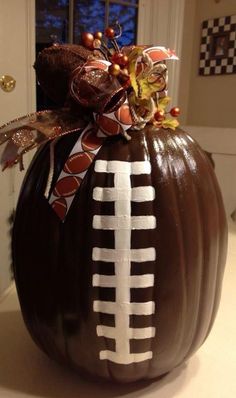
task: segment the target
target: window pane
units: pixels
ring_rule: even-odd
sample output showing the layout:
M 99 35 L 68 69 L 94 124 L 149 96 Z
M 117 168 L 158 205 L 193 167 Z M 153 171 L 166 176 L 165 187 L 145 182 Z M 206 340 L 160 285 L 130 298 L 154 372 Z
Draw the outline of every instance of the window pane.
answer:
M 92 33 L 98 31 L 104 31 L 105 27 L 105 2 L 102 0 L 75 0 L 74 23 L 74 42 L 77 43 L 79 42 L 81 32 L 87 31 Z
M 79 42 L 80 35 L 82 31 L 87 31 L 92 32 L 105 30 L 105 0 L 75 0 L 74 27 L 74 41 L 75 43 Z M 124 5 L 114 3 L 113 4 L 111 0 L 109 6 L 109 24 L 117 20 L 118 20 L 123 28 L 123 32 L 122 36 L 119 41 L 119 45 L 127 45 L 135 43 L 136 39 L 137 10 L 137 7 Z M 127 0 L 134 5 L 138 4 L 138 0 Z
M 57 37 L 60 42 L 66 42 L 68 39 L 68 10 L 69 0 L 36 0 L 36 43 L 48 43 L 52 42 L 52 35 L 58 36 Z
M 58 42 L 66 43 L 68 40 L 68 26 L 69 4 L 69 0 L 36 0 L 36 55 L 46 47 L 50 46 L 54 40 L 55 42 L 57 37 Z M 56 106 L 46 95 L 39 85 L 37 85 L 37 110 L 39 110 L 55 108 Z
M 122 2 L 123 1 L 127 3 L 133 4 L 134 5 L 138 5 L 138 1 L 140 0 L 121 0 L 120 1 L 121 4 Z M 110 0 L 110 3 L 114 2 L 112 1 L 114 0 Z
M 122 46 L 126 45 L 135 44 L 136 42 L 136 37 L 137 15 L 137 8 L 131 6 L 131 7 L 118 4 L 114 3 L 110 3 L 109 16 L 109 23 L 111 24 L 118 20 L 122 28 L 123 33 L 121 37 L 118 41 L 121 47 Z
M 80 42 L 80 36 L 82 31 L 87 31 L 91 32 L 100 31 L 104 32 L 105 28 L 105 4 L 109 5 L 109 25 L 118 20 L 123 28 L 123 32 L 122 36 L 118 41 L 120 46 L 132 44 L 136 42 L 137 7 L 139 0 L 125 0 L 130 6 L 114 3 L 113 0 L 108 1 L 106 0 L 74 0 L 74 43 Z M 56 36 L 58 41 L 64 43 L 68 42 L 69 22 L 69 0 L 36 0 L 36 53 L 48 46 L 54 41 L 52 36 Z M 54 105 L 45 95 L 39 86 L 37 86 L 37 109 L 42 109 L 54 107 Z

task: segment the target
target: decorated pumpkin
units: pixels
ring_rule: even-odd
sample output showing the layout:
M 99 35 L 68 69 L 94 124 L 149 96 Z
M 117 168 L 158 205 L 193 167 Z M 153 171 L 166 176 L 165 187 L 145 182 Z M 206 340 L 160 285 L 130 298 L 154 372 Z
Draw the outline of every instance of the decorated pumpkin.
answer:
M 52 358 L 83 373 L 117 382 L 128 382 L 162 376 L 190 357 L 202 344 L 211 330 L 219 303 L 226 252 L 227 230 L 222 199 L 213 168 L 206 154 L 190 136 L 177 127 L 178 108 L 172 108 L 169 114 L 165 109 L 169 101 L 166 92 L 167 71 L 163 60 L 174 57 L 173 53 L 161 47 L 148 48 L 138 47 L 111 52 L 107 60 L 103 58 L 105 45 L 93 38 L 95 57 L 87 59 L 82 67 L 74 65 L 63 86 L 68 85 L 67 109 L 41 112 L 24 118 L 20 129 L 17 121 L 3 128 L 2 132 L 8 140 L 1 159 L 5 167 L 19 161 L 23 153 L 33 146 L 41 144 L 24 181 L 17 208 L 13 238 L 14 273 L 23 316 L 27 327 L 36 344 Z M 53 58 L 59 47 L 46 50 L 40 57 L 49 56 Z M 76 117 L 76 105 L 85 112 L 86 117 Z M 36 70 L 42 66 L 38 60 Z

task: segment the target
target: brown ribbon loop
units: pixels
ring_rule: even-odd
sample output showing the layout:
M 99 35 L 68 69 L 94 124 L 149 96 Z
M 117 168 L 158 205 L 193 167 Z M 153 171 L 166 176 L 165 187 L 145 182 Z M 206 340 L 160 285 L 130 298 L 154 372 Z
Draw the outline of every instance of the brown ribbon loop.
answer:
M 117 79 L 107 72 L 108 62 L 89 61 L 83 68 L 78 68 L 73 72 L 70 87 L 70 93 L 73 98 L 83 106 L 88 108 L 92 108 L 95 113 L 108 113 L 119 108 L 126 98 L 126 92 Z

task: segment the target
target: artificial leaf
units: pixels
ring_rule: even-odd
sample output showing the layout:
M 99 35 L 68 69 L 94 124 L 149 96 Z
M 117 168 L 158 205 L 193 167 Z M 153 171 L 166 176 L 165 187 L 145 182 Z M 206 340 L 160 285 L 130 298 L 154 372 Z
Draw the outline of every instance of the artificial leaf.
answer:
M 139 46 L 136 47 L 132 50 L 128 56 L 129 60 L 129 66 L 131 62 L 133 62 L 134 59 L 136 63 L 137 58 L 143 53 L 143 48 L 141 47 L 137 47 Z
M 129 71 L 130 81 L 136 95 L 137 97 L 138 95 L 139 88 L 138 86 L 136 76 L 136 69 L 137 59 L 139 58 L 143 51 L 143 49 L 139 47 L 137 47 L 133 50 L 132 50 L 129 56 Z
M 167 106 L 170 102 L 171 101 L 171 97 L 166 96 L 164 97 L 159 99 L 158 102 L 158 110 L 165 110 Z
M 159 82 L 151 83 L 148 82 L 148 79 L 145 78 L 145 79 L 138 80 L 138 84 L 140 89 L 139 92 L 141 100 L 142 99 L 150 99 L 153 93 L 157 92 L 160 88 L 161 86 Z
M 173 129 L 171 130 L 175 130 L 175 128 L 179 126 L 179 124 L 178 120 L 174 119 L 165 119 L 164 121 L 163 119 L 162 126 L 162 127 L 167 129 L 168 128 Z
M 138 96 L 139 87 L 137 83 L 136 76 L 135 72 L 130 72 L 129 77 L 130 75 L 130 82 L 132 87 L 134 91 L 136 96 Z

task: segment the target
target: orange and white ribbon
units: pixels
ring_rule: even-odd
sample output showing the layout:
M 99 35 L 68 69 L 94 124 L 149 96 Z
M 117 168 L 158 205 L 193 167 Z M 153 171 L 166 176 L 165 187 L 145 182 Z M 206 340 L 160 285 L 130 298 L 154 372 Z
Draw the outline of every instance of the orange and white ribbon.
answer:
M 53 171 L 54 158 L 51 163 L 46 193 L 50 191 L 49 202 L 61 220 L 64 220 L 83 178 L 106 137 L 120 134 L 129 138 L 127 130 L 131 128 L 138 128 L 152 119 L 152 109 L 148 120 L 144 119 L 140 120 L 135 119 L 135 111 L 126 98 L 125 90 L 113 79 L 114 88 L 109 86 L 109 78 L 106 85 L 96 86 L 96 77 L 89 88 L 89 81 L 83 81 L 87 86 L 87 90 L 92 89 L 96 95 L 92 98 L 83 97 L 78 85 L 79 79 L 88 73 L 93 81 L 93 70 L 108 71 L 110 62 L 102 60 L 88 60 L 83 67 L 74 71 L 71 87 L 71 93 L 74 98 L 81 100 L 81 104 L 85 106 L 83 98 L 89 107 L 91 100 L 99 105 L 92 121 L 84 129 L 84 122 L 78 118 L 67 109 L 37 112 L 15 120 L 0 128 L 0 143 L 2 151 L 0 155 L 0 161 L 3 168 L 10 167 L 18 162 L 22 162 L 22 157 L 26 152 L 51 140 L 53 149 L 54 140 L 64 135 L 77 131 L 80 135 L 69 155 L 54 187 L 50 188 Z M 141 68 L 145 70 L 145 57 L 151 67 L 168 59 L 178 59 L 174 52 L 163 47 L 143 48 L 143 54 L 137 62 L 141 63 Z M 100 94 L 101 104 L 97 99 Z M 108 106 L 115 101 L 112 108 Z M 105 112 L 109 107 L 110 111 Z
M 116 111 L 111 113 L 99 115 L 95 115 L 95 123 L 90 122 L 80 135 L 72 149 L 66 162 L 50 195 L 49 202 L 59 218 L 63 221 L 71 205 L 75 195 L 94 158 L 105 140 L 108 136 L 117 135 L 126 131 L 132 126 L 132 120 L 127 101 Z
M 75 195 L 91 163 L 102 145 L 105 137 L 121 134 L 125 135 L 126 131 L 134 125 L 128 101 L 126 100 L 116 111 L 108 113 L 98 114 L 94 114 L 95 123 L 90 123 L 83 131 L 72 149 L 55 185 L 49 198 L 49 202 L 59 218 L 63 221 L 65 218 L 73 201 Z M 174 52 L 163 47 L 152 47 L 144 50 L 144 53 L 148 55 L 154 64 L 167 59 L 177 59 Z M 85 67 L 88 70 L 101 68 L 107 72 L 110 62 L 102 61 L 93 61 L 87 62 Z

